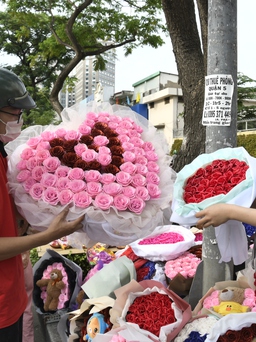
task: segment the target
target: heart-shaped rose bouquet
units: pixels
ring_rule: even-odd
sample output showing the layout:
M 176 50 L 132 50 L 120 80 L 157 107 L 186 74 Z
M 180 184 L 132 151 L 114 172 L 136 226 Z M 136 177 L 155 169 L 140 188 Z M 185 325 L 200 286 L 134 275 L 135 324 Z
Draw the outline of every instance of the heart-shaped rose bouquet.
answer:
M 6 148 L 12 148 L 9 165 L 9 184 L 17 206 L 28 221 L 34 228 L 42 229 L 48 226 L 52 218 L 66 206 L 70 206 L 69 220 L 85 212 L 86 216 L 86 224 L 85 229 L 91 240 L 112 244 L 118 242 L 123 244 L 137 239 L 140 235 L 146 236 L 161 222 L 162 210 L 169 205 L 172 197 L 172 172 L 169 166 L 169 161 L 163 150 L 163 138 L 155 134 L 155 130 L 147 120 L 127 107 L 104 105 L 99 106 L 94 103 L 86 104 L 82 103 L 65 110 L 62 115 L 63 121 L 60 125 L 47 127 L 37 126 L 30 127 L 22 131 L 22 135 Z

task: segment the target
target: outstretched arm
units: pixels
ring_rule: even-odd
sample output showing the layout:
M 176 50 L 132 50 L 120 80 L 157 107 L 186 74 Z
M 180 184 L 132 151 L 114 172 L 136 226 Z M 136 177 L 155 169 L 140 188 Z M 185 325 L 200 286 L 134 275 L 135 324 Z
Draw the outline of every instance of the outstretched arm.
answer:
M 33 248 L 47 244 L 52 241 L 68 235 L 83 227 L 82 222 L 84 219 L 84 214 L 75 220 L 71 221 L 67 221 L 66 218 L 69 209 L 67 208 L 54 218 L 47 230 L 38 233 L 25 236 L 13 237 L 0 237 L 0 260 L 4 260 L 12 257 L 22 253 Z
M 206 227 L 212 226 L 216 227 L 224 223 L 229 220 L 235 220 L 256 226 L 256 210 L 252 208 L 247 208 L 233 204 L 229 204 L 219 203 L 220 204 L 215 204 L 195 214 L 195 216 L 200 219 L 197 223 L 197 227 L 201 229 Z

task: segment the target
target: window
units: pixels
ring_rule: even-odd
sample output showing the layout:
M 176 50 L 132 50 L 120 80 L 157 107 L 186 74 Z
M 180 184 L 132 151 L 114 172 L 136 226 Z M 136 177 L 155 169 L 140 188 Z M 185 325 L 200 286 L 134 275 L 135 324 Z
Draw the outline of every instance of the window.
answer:
M 154 108 L 154 102 L 150 102 L 152 103 L 149 103 L 149 107 L 152 108 Z
M 166 97 L 164 100 L 165 104 L 171 103 L 170 102 L 170 97 Z

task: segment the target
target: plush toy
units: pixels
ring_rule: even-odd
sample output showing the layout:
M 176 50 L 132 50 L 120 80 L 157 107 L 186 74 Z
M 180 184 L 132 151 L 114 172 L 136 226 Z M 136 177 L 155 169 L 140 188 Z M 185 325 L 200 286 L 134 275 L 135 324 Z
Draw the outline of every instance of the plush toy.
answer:
M 225 301 L 216 306 L 213 306 L 213 310 L 218 313 L 224 316 L 228 314 L 235 313 L 244 313 L 249 311 L 251 309 L 247 306 L 245 306 L 240 304 L 236 302 L 230 301 Z
M 98 333 L 99 333 L 103 334 L 109 326 L 105 321 L 103 315 L 99 313 L 94 313 L 90 318 L 87 323 L 87 325 L 86 329 L 87 333 L 84 338 L 85 341 L 92 342 L 92 341 Z
M 219 292 L 219 299 L 220 303 L 224 301 L 230 301 L 238 303 L 242 305 L 245 298 L 244 291 L 245 293 L 245 289 L 236 287 L 228 287 L 220 291 Z
M 44 304 L 44 310 L 47 311 L 56 311 L 58 306 L 59 301 L 59 297 L 63 288 L 65 288 L 65 284 L 62 280 L 63 276 L 61 271 L 57 269 L 53 269 L 51 273 L 50 274 L 50 278 L 43 278 L 37 281 L 36 284 L 37 286 L 42 287 L 47 286 L 46 291 L 47 295 L 46 300 Z

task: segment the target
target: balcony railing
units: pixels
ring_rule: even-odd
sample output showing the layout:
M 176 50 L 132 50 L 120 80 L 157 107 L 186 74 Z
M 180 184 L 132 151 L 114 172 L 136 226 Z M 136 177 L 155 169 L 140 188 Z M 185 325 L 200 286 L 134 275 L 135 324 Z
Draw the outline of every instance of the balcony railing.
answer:
M 252 131 L 256 130 L 256 119 L 252 118 L 254 119 L 248 119 L 237 121 L 237 131 L 247 131 L 254 130 Z

